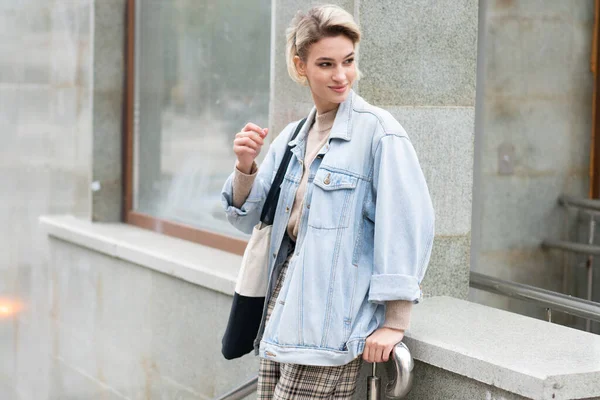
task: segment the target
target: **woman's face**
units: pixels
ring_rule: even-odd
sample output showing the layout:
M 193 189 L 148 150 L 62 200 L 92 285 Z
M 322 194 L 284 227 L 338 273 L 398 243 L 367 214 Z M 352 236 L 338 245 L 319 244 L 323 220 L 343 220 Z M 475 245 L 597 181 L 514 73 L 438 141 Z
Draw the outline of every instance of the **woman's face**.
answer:
M 347 98 L 357 74 L 354 61 L 355 57 L 353 42 L 347 37 L 343 35 L 324 38 L 312 45 L 309 50 L 306 62 L 304 62 L 297 56 L 295 60 L 298 71 L 307 78 L 317 110 L 321 113 L 334 109 Z

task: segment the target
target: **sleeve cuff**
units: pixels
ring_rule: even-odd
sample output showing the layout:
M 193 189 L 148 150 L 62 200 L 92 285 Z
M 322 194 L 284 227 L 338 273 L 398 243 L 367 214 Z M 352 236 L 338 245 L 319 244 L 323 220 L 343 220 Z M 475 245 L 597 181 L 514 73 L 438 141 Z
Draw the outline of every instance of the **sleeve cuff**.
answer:
M 234 171 L 234 175 L 232 184 L 233 194 L 233 200 L 232 205 L 237 208 L 239 208 L 243 205 L 251 191 L 254 181 L 257 175 L 258 168 L 255 161 L 253 162 L 250 174 L 246 174 L 242 172 L 236 167 Z
M 410 320 L 413 303 L 410 301 L 400 300 L 392 301 L 386 302 L 385 319 L 383 327 L 386 327 L 405 331 L 409 328 L 410 324 Z
M 383 274 L 379 275 L 373 275 L 371 278 L 369 293 L 369 302 L 382 303 L 387 301 L 402 300 L 418 303 L 421 296 L 421 290 L 416 277 L 408 275 L 392 274 Z

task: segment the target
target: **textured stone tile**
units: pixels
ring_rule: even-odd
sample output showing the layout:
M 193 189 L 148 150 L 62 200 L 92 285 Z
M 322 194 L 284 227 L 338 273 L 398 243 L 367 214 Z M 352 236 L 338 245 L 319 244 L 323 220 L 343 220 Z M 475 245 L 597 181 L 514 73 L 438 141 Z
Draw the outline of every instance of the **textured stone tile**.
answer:
M 51 264 L 54 268 L 53 279 L 53 312 L 55 337 L 53 345 L 53 355 L 72 367 L 131 398 L 138 398 L 143 394 L 146 383 L 146 368 L 150 360 L 151 332 L 148 328 L 149 302 L 151 296 L 153 275 L 151 271 L 116 259 L 56 240 L 53 244 Z M 130 290 L 134 285 L 136 290 Z
M 519 29 L 520 33 L 520 48 L 522 52 L 522 56 L 524 79 L 524 94 L 538 96 L 554 96 L 566 94 L 575 87 L 570 76 L 572 53 L 572 35 L 568 34 L 572 26 L 570 21 L 552 20 L 534 20 L 521 20 Z
M 486 2 L 486 14 L 490 16 L 514 16 L 518 14 L 518 3 L 513 0 L 491 0 Z
M 51 367 L 49 391 L 45 394 L 49 399 L 74 400 L 84 399 L 88 400 L 123 400 L 127 398 L 122 395 L 114 389 L 108 388 L 100 382 L 83 374 L 72 366 L 60 360 L 53 360 Z
M 24 58 L 22 48 L 23 38 L 18 36 L 12 37 L 4 35 L 0 37 L 0 83 L 5 84 L 17 84 L 22 82 L 24 78 L 23 58 Z
M 582 147 L 584 144 L 572 140 L 570 132 L 571 128 L 571 105 L 566 102 L 555 100 L 520 100 L 499 96 L 494 97 L 490 96 L 486 99 L 486 104 L 484 128 L 484 155 L 482 164 L 483 172 L 490 175 L 499 173 L 500 153 L 501 146 L 514 146 L 514 156 L 510 161 L 516 175 L 523 175 L 536 176 L 540 174 L 559 174 L 570 169 L 571 159 L 570 149 Z M 552 140 L 548 140 L 548 136 L 542 132 L 553 132 Z
M 93 137 L 92 145 L 93 151 L 93 163 L 91 180 L 99 182 L 101 186 L 100 190 L 92 193 L 92 218 L 96 221 L 120 221 L 121 215 L 122 183 L 121 185 L 122 133 L 123 89 L 124 64 L 123 51 L 124 46 L 125 0 L 110 0 L 94 3 L 94 54 L 93 77 L 94 94 L 93 99 L 93 123 L 92 127 Z
M 486 22 L 486 41 L 484 46 L 485 50 L 485 86 L 486 99 L 490 94 L 511 95 L 519 95 L 523 93 L 525 85 L 524 78 L 525 73 L 523 63 L 524 54 L 521 49 L 521 40 L 518 20 L 514 19 L 498 18 L 488 18 Z
M 414 386 L 407 398 L 411 400 L 428 400 L 433 397 L 447 400 L 482 399 L 525 400 L 526 398 L 503 390 L 468 378 L 418 361 L 416 361 L 414 372 Z
M 18 338 L 15 344 L 15 374 L 17 378 L 14 382 L 15 389 L 24 399 L 35 398 L 41 398 L 47 394 L 49 382 L 48 374 L 43 372 L 49 371 L 50 365 L 48 355 L 50 352 L 51 338 L 48 320 L 45 315 L 30 315 L 30 319 L 22 316 L 30 312 L 28 310 L 21 314 L 18 330 Z M 25 309 L 30 305 L 26 304 Z
M 552 19 L 563 19 L 567 20 L 571 18 L 572 9 L 581 7 L 587 0 L 581 2 L 570 0 L 565 1 L 561 0 L 517 0 L 517 5 L 520 18 L 521 17 Z M 578 7 L 577 3 L 581 3 Z
M 92 193 L 92 212 L 94 221 L 119 221 L 121 210 L 121 180 L 122 134 L 122 126 L 121 122 L 122 112 L 122 100 L 119 92 L 108 92 L 104 93 L 95 93 L 93 101 L 93 145 L 92 181 L 98 181 L 101 186 L 100 190 Z
M 51 122 L 57 126 L 67 130 L 72 130 L 78 126 L 78 121 L 81 116 L 79 111 L 80 105 L 84 100 L 80 97 L 86 93 L 77 87 L 65 87 L 63 88 L 56 88 L 52 90 L 49 108 L 50 117 L 48 122 Z M 76 135 L 72 134 L 57 138 L 61 142 L 66 142 L 67 138 L 71 140 Z M 70 151 L 76 150 L 76 146 L 65 146 L 65 143 L 60 143 L 61 147 L 65 148 Z
M 44 136 L 44 131 L 43 127 L 51 121 L 51 116 L 50 107 L 52 95 L 52 91 L 50 87 L 45 85 L 33 85 L 29 86 L 21 86 L 16 100 L 18 105 L 18 128 L 19 136 L 23 137 L 28 137 L 34 135 L 39 137 Z
M 589 26 L 593 24 L 594 16 L 594 0 L 571 0 L 567 3 L 569 3 L 571 12 L 572 12 L 574 23 L 581 23 L 585 24 Z
M 407 107 L 388 109 L 401 124 L 407 132 L 417 152 L 418 157 L 429 187 L 436 215 L 436 235 L 464 235 L 471 231 L 472 186 L 473 182 L 472 167 L 473 163 L 474 117 L 474 110 L 470 108 L 417 108 Z
M 361 46 L 360 66 L 364 74 L 360 84 L 360 92 L 375 102 L 384 105 L 474 106 L 475 100 L 476 53 L 478 3 L 472 0 L 424 2 L 411 0 L 400 2 L 387 0 L 375 2 L 360 2 L 360 20 L 364 36 Z
M 6 86 L 0 86 L 0 109 L 3 111 L 0 114 L 0 131 L 7 133 L 7 132 L 11 132 L 11 134 L 5 134 L 2 139 L 2 146 L 0 146 L 0 154 L 8 153 L 13 151 L 17 139 L 15 133 L 18 126 L 19 104 L 20 91 L 16 85 L 8 85 Z
M 95 90 L 100 91 L 112 91 L 121 92 L 123 85 L 124 70 L 125 60 L 124 56 L 125 34 L 125 14 L 126 0 L 107 0 L 100 2 L 94 2 L 94 63 L 93 67 L 94 83 Z
M 3 385 L 16 380 L 16 363 L 19 329 L 19 323 L 16 318 L 2 317 L 0 320 L 0 354 L 3 354 L 0 358 L 0 385 Z M 4 298 L 6 294 L 4 287 L 0 286 L 0 292 Z M 4 279 L 5 271 L 1 271 L 0 274 Z M 3 387 L 0 386 L 0 393 L 7 393 L 2 391 Z
M 81 73 L 88 74 L 91 64 L 90 39 L 92 35 L 90 21 L 90 4 L 86 1 L 67 1 L 56 3 L 52 8 L 50 14 L 52 34 L 49 46 L 51 50 L 49 59 L 50 65 L 51 83 L 62 86 L 89 83 L 90 79 L 86 76 L 82 76 Z
M 445 295 L 465 299 L 468 297 L 469 286 L 470 256 L 470 236 L 437 236 L 434 241 L 432 253 L 429 265 L 424 279 L 422 284 L 422 288 L 424 297 L 437 296 Z
M 217 293 L 162 274 L 155 274 L 153 278 L 153 288 L 149 304 L 150 316 L 149 320 L 152 339 L 150 358 L 161 376 L 170 378 L 210 398 L 215 394 L 215 377 L 222 372 L 213 368 L 220 349 L 220 338 L 216 333 L 217 316 L 222 314 L 218 313 L 216 301 Z
M 562 183 L 569 178 L 562 178 L 552 175 L 533 177 L 507 177 L 492 179 L 487 179 L 483 186 L 484 195 L 483 199 L 481 251 L 496 251 L 513 249 L 538 247 L 544 238 L 558 238 L 562 236 L 564 219 L 564 209 L 556 203 L 558 198 L 563 193 L 577 195 L 580 193 L 570 193 Z
M 590 100 L 591 96 L 586 89 L 585 91 L 575 93 L 569 105 L 571 129 L 569 137 L 570 160 L 567 168 L 563 169 L 563 172 L 569 171 L 571 177 L 580 179 L 587 185 L 588 179 L 590 160 L 590 152 L 592 124 L 591 112 L 585 112 L 590 109 Z M 582 197 L 586 195 L 588 189 L 584 189 L 581 193 Z
M 588 104 L 591 104 L 593 88 L 593 75 L 590 69 L 591 42 L 593 29 L 593 23 L 577 24 L 573 23 L 571 27 L 572 42 L 571 43 L 571 57 L 569 76 L 573 90 L 574 95 L 585 97 Z

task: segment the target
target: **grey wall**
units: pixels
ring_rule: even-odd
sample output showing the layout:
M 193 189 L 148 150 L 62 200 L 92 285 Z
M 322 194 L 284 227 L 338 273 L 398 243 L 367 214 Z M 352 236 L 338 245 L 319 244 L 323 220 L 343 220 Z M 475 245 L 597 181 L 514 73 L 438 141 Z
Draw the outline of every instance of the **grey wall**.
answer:
M 235 361 L 225 361 L 220 352 L 220 340 L 224 331 L 232 297 L 151 270 L 55 239 L 51 239 L 49 267 L 52 283 L 49 299 L 51 311 L 47 397 L 51 399 L 178 399 L 210 399 L 255 376 L 258 370 L 258 359 L 251 354 Z
M 583 260 L 574 257 L 568 258 L 558 251 L 542 251 L 539 245 L 544 238 L 583 240 L 575 228 L 575 216 L 558 206 L 556 200 L 563 193 L 585 197 L 588 193 L 589 150 L 591 126 L 592 76 L 589 69 L 593 20 L 593 0 L 553 0 L 541 2 L 530 0 L 497 1 L 483 0 L 486 10 L 480 33 L 485 40 L 482 70 L 483 85 L 478 88 L 481 121 L 477 134 L 479 164 L 476 170 L 476 205 L 473 217 L 473 230 L 478 235 L 474 242 L 473 270 L 502 278 L 558 291 L 567 290 L 575 295 L 571 270 L 563 271 L 565 263 L 572 265 Z M 520 302 L 473 291 L 470 299 L 538 317 L 543 317 L 544 311 Z
M 0 399 L 44 399 L 50 384 L 49 353 L 52 349 L 49 303 L 51 275 L 46 261 L 47 239 L 38 231 L 38 217 L 42 214 L 69 213 L 86 216 L 90 211 L 89 181 L 91 137 L 91 38 L 90 13 L 91 1 L 62 1 L 50 2 L 43 0 L 20 2 L 0 0 L 0 297 L 4 301 L 20 302 L 26 306 L 18 318 L 0 317 Z

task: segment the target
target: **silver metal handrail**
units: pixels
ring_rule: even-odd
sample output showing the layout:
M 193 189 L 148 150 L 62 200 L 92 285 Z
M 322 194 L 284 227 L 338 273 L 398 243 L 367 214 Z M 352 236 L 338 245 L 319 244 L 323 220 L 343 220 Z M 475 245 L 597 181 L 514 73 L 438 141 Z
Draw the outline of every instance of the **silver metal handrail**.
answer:
M 587 282 L 587 300 L 591 301 L 593 297 L 594 265 L 594 257 L 599 255 L 599 246 L 594 246 L 596 226 L 596 217 L 600 216 L 600 200 L 596 199 L 581 198 L 565 195 L 561 195 L 558 200 L 559 204 L 568 207 L 573 207 L 578 209 L 589 216 L 588 237 L 587 244 L 581 244 L 565 241 L 551 241 L 547 240 L 542 243 L 542 247 L 558 249 L 587 255 L 586 256 Z M 591 331 L 591 319 L 586 319 L 586 331 Z M 551 312 L 549 309 L 549 319 L 551 319 Z
M 579 317 L 596 321 L 600 321 L 600 303 L 577 298 L 563 294 L 543 289 L 528 285 L 503 280 L 475 272 L 470 272 L 470 286 L 474 288 L 510 297 L 529 301 L 533 302 L 550 310 L 555 310 Z
M 593 211 L 600 212 L 600 200 L 582 198 L 574 197 L 566 195 L 561 195 L 559 198 L 559 204 L 566 206 L 570 206 L 589 211 Z
M 565 241 L 557 240 L 552 240 L 546 239 L 540 245 L 544 248 L 550 248 L 563 250 L 581 254 L 590 255 L 600 256 L 600 246 L 596 245 Z
M 257 392 L 258 382 L 258 377 L 256 376 L 240 386 L 223 395 L 219 397 L 215 398 L 215 400 L 240 400 L 253 393 Z

